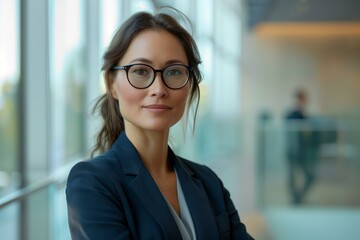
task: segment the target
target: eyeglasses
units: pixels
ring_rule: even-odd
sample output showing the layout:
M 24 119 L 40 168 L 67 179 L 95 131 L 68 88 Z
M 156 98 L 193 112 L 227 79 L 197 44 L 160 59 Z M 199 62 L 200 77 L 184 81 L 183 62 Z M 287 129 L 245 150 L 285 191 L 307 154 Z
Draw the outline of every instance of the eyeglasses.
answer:
M 156 77 L 156 73 L 159 72 L 161 73 L 163 83 L 170 89 L 180 89 L 186 85 L 189 79 L 190 73 L 193 69 L 191 67 L 181 64 L 173 64 L 165 67 L 165 68 L 157 70 L 150 66 L 145 64 L 130 64 L 132 65 L 118 66 L 114 66 L 111 70 L 125 70 L 129 84 L 130 83 L 134 88 L 141 89 L 149 88 L 154 81 Z

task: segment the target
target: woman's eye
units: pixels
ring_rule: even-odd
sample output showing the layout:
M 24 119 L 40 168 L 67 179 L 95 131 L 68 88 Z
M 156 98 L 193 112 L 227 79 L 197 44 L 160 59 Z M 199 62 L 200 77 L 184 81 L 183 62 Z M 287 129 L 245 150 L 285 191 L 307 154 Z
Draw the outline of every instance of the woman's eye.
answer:
M 172 70 L 167 71 L 166 75 L 169 76 L 178 76 L 182 74 L 182 72 L 176 69 L 172 69 Z
M 145 76 L 149 74 L 149 73 L 147 69 L 142 69 L 141 68 L 133 70 L 133 73 L 140 76 Z

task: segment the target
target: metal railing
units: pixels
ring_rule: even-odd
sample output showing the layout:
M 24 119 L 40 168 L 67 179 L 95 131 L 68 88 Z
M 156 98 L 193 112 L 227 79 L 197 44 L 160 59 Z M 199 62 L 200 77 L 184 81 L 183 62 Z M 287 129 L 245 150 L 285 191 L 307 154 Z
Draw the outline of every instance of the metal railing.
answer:
M 72 164 L 67 165 L 43 178 L 21 189 L 15 190 L 0 198 L 0 232 L 5 235 L 8 240 L 65 240 L 71 239 L 68 232 L 66 204 L 64 191 L 68 173 L 75 162 L 70 163 Z M 40 225 L 45 231 L 38 231 Z
M 64 184 L 65 184 L 70 169 L 73 165 L 75 163 L 72 163 L 72 164 L 64 166 L 64 167 L 54 172 L 48 176 L 40 180 L 21 189 L 16 190 L 0 198 L 0 209 L 1 209 L 12 203 L 19 201 L 26 198 L 31 195 L 37 192 L 47 188 L 52 185 L 56 185 L 58 186 Z

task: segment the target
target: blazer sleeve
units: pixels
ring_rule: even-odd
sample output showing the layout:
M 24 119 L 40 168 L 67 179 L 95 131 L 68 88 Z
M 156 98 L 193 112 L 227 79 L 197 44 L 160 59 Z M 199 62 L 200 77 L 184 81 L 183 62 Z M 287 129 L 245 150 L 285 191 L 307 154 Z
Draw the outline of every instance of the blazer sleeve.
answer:
M 68 179 L 66 191 L 66 195 L 68 211 L 68 219 L 72 240 L 104 240 L 102 239 L 112 240 L 131 239 L 129 230 L 126 223 L 121 204 L 115 194 L 111 187 L 111 182 L 104 171 L 98 166 L 89 162 L 80 162 L 74 166 L 70 172 Z
M 254 240 L 247 232 L 245 225 L 241 222 L 239 215 L 234 205 L 232 200 L 231 200 L 229 191 L 224 187 L 223 186 L 223 191 L 225 204 L 227 213 L 228 213 L 230 226 L 231 231 L 230 236 L 231 234 L 231 239 L 239 239 L 250 240 Z
M 224 187 L 223 183 L 216 173 L 209 168 L 205 167 L 206 168 L 212 173 L 220 184 L 221 189 L 222 193 L 222 198 L 225 205 L 227 219 L 222 221 L 223 222 L 228 222 L 230 226 L 230 239 L 234 239 L 247 240 L 254 240 L 247 232 L 245 225 L 242 223 L 237 210 L 236 209 L 230 196 L 230 194 L 228 190 Z M 214 184 L 211 185 L 214 186 Z

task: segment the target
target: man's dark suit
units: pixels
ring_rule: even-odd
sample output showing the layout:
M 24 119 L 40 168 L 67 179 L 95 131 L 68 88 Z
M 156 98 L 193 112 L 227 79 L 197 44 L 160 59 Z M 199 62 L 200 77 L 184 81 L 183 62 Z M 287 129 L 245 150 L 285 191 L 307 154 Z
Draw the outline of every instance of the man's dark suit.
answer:
M 143 164 L 135 148 L 122 132 L 109 151 L 91 160 L 78 163 L 72 169 L 68 178 L 66 191 L 71 234 L 73 239 L 109 240 L 122 239 L 158 239 L 181 240 L 181 235 L 165 200 L 151 176 Z M 176 156 L 169 147 L 169 158 L 173 163 L 183 190 L 194 223 L 197 240 L 226 239 L 252 239 L 247 233 L 230 198 L 229 193 L 218 178 L 209 168 L 186 160 Z

